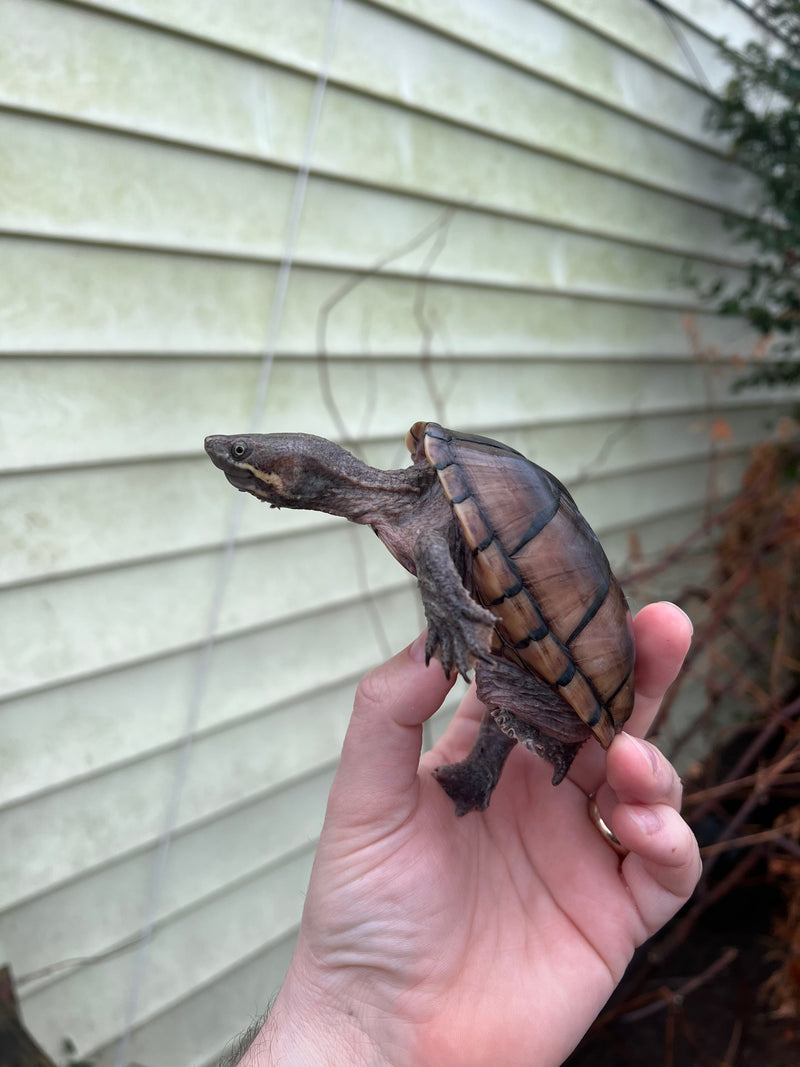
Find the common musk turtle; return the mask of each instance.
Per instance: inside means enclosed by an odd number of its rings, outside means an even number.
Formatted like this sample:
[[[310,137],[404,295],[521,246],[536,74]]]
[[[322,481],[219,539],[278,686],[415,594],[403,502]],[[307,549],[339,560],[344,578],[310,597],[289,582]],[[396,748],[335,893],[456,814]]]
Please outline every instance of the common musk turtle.
[[[445,672],[475,670],[477,692],[486,709],[473,750],[462,762],[437,768],[434,775],[454,802],[458,815],[486,808],[510,750],[518,741],[553,764],[553,785],[562,781],[582,743],[593,735],[606,749],[632,711],[634,648],[630,615],[623,593],[598,540],[565,487],[555,477],[507,445],[480,436],[448,430],[433,422],[416,422],[405,439],[414,464],[394,472],[372,468],[329,440],[306,434],[211,436],[204,441],[207,453],[235,487],[277,507],[318,510],[371,526],[398,561],[417,578],[428,626],[426,655],[438,657]]]

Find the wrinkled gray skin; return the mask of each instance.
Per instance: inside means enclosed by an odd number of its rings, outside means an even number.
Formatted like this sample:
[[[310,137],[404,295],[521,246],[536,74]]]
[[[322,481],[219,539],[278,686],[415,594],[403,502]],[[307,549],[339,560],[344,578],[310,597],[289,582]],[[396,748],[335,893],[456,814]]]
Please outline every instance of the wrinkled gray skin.
[[[234,487],[276,507],[321,511],[372,527],[399,562],[417,577],[428,626],[426,658],[437,657],[447,675],[455,668],[464,676],[475,665],[479,697],[488,705],[476,742],[468,757],[460,763],[437,768],[434,775],[455,803],[457,815],[486,808],[508,754],[518,740],[554,764],[554,784],[562,779],[588,731],[571,711],[567,715],[575,730],[575,744],[555,740],[515,714],[515,707],[525,701],[531,708],[552,703],[553,691],[537,679],[513,669],[489,652],[495,617],[471,598],[470,557],[434,469],[422,464],[390,472],[372,468],[327,439],[305,434],[250,435],[206,437],[205,450]]]

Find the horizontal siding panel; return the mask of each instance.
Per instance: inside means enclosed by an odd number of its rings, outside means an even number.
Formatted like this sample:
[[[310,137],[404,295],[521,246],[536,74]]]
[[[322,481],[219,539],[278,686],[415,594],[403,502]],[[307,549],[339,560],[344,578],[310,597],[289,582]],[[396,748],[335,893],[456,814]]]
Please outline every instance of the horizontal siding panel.
[[[195,991],[183,1000],[134,1029],[129,1046],[131,1061],[154,1067],[172,1067],[176,1064],[190,1064],[194,1067],[217,1067],[223,1050],[256,1019],[262,1017],[267,1004],[282,982],[292,954],[294,940],[293,936],[254,954],[251,958],[221,977]],[[92,1050],[92,1067],[117,1067],[118,1043],[114,1043],[98,1051]]]
[[[161,834],[180,755],[180,744],[165,750],[34,797],[4,810],[0,826],[0,914],[0,937],[8,921],[10,937],[28,907],[40,915],[47,894],[67,892],[67,899],[75,899],[69,888],[77,879],[100,877],[99,885],[109,885],[104,869],[152,851]],[[288,825],[276,838],[275,853],[306,844],[309,825],[288,807],[297,781],[328,775],[337,760],[352,708],[356,678],[346,682],[322,688],[300,699],[194,737],[180,795],[180,810],[170,828],[174,832],[190,831],[198,822],[224,821],[237,809],[247,806],[251,814],[242,816],[258,841],[267,831],[255,822],[254,807],[268,793],[274,793]],[[102,925],[97,936],[105,950],[137,933],[142,913],[133,908],[135,884],[115,920],[114,932]],[[165,917],[197,897],[186,872],[174,874],[178,880],[159,905]],[[218,886],[237,878],[236,870],[230,867],[226,878],[220,873]],[[207,827],[207,839],[213,841],[217,831]],[[139,870],[138,885],[145,875]]]
[[[700,532],[708,516],[708,497],[686,498],[677,502],[673,499],[638,522],[610,532],[603,538],[604,549],[612,560],[626,560],[621,566],[617,565],[617,573],[623,584],[632,611],[636,611],[651,601],[664,599],[674,600],[685,586],[681,579],[676,581],[676,571],[666,567],[645,582],[639,582],[635,577],[641,569],[661,561],[665,552],[682,545],[687,537]]]
[[[5,810],[0,825],[0,909],[4,909],[102,864],[152,844],[162,832],[168,799],[177,767],[178,747],[37,797]],[[269,789],[278,789],[300,775],[316,774],[330,767],[338,757],[343,735],[352,709],[353,681],[313,694],[306,699],[242,721],[195,740],[181,794],[180,813],[173,830],[210,817],[226,806],[245,803]]]
[[[753,36],[753,20],[729,0],[675,0],[669,3],[630,2],[626,0],[606,0],[602,5],[590,0],[548,0],[549,5],[607,35],[613,40],[643,55],[655,64],[664,66],[692,83],[720,90],[730,75],[720,54],[716,39],[723,36],[738,48]]]
[[[89,0],[88,6],[97,10],[121,14],[157,27],[161,26],[204,39],[223,47],[273,60],[278,63],[312,71],[322,59],[326,38],[327,22],[332,8],[329,0],[293,0],[288,4],[283,0],[238,0],[234,3],[221,5],[209,0]]]
[[[220,565],[220,553],[213,551],[54,581],[43,591],[34,584],[4,591],[0,632],[7,659],[0,680],[0,695],[82,676],[110,665],[127,663],[203,641],[209,623],[212,593]],[[342,603],[366,592],[362,579],[362,568],[368,588],[376,593],[401,586],[404,572],[368,530],[356,532],[341,525],[310,535],[297,535],[284,541],[240,545],[235,554],[218,628],[224,634]],[[253,581],[253,575],[270,575],[268,587]],[[48,634],[46,645],[37,635]],[[308,560],[318,561],[312,569]]]
[[[740,49],[757,36],[763,36],[763,32],[757,21],[758,13],[753,3],[748,0],[733,3],[729,0],[666,0],[665,7],[680,19],[685,27],[699,31],[713,41],[724,40],[729,47]]]
[[[473,0],[376,0],[376,6],[407,15],[446,34],[452,34],[480,50],[485,49],[511,62],[533,75],[543,76],[657,125],[673,130],[680,135],[709,144],[708,134],[702,124],[703,98],[694,87],[682,80],[663,73],[663,69],[618,46],[570,18],[569,11],[557,12],[554,6],[532,3],[528,0],[503,0],[489,4]]]
[[[289,170],[56,121],[0,111],[0,134],[5,150],[0,167],[0,227],[7,230],[146,244],[176,245],[188,249],[280,257],[284,246],[286,225],[295,177]],[[317,212],[324,210],[325,196],[335,196],[340,184],[321,181],[311,186],[307,204],[318,203]]]
[[[711,415],[705,405],[685,405],[680,411],[640,414],[635,410],[624,418],[573,420],[556,426],[540,425],[500,428],[486,428],[490,436],[502,435],[502,439],[556,475],[570,488],[582,493],[584,484],[605,477],[634,473],[641,468],[651,468],[706,458],[711,448],[710,437],[720,415],[728,423],[731,439],[713,443],[721,454],[742,450],[761,439],[765,426],[774,424],[780,414],[787,410],[784,404],[777,403],[741,405],[723,389]]]
[[[8,549],[4,550],[1,578],[15,583],[164,554],[173,554],[222,541],[227,532],[227,516],[236,502],[232,495],[227,498],[228,510],[219,491],[223,484],[216,478],[206,457],[124,466],[103,466],[0,477],[0,538]],[[257,521],[261,514],[249,508],[243,513],[248,523],[244,534],[266,531]]]
[[[0,805],[11,804],[26,797],[178,744],[184,735],[199,658],[194,648],[6,701],[0,709],[3,727],[3,772],[0,782]],[[267,711],[309,699],[317,689],[351,684],[383,655],[380,635],[375,634],[370,612],[361,600],[327,609],[320,605],[310,614],[218,640],[205,679],[194,732],[207,733]],[[425,624],[416,592],[410,583],[399,591],[381,596],[377,603],[387,644],[394,650],[400,648]],[[260,582],[265,600],[270,597],[271,571],[266,569]]]
[[[666,184],[696,193],[696,176],[711,165],[707,147],[698,154],[690,147],[595,103],[590,97],[575,94],[507,64],[481,52],[433,33],[424,33],[420,24],[408,23],[367,5],[344,3],[329,75],[339,84],[417,108],[533,146],[538,146],[617,170],[624,159],[625,173],[651,182],[655,173]],[[550,26],[538,22],[539,9],[528,4],[519,21],[543,41],[549,39],[551,53],[557,50],[552,34],[564,38],[563,26],[550,16]],[[687,101],[685,88],[675,112],[699,117],[698,99]],[[567,46],[574,72],[584,65],[575,53],[580,44],[570,35]],[[660,112],[650,105],[654,115],[668,113],[670,97],[663,93]],[[653,98],[660,88],[651,68],[649,82]],[[718,170],[726,184],[732,180],[730,166]],[[482,85],[481,94],[474,93],[474,85]],[[504,19],[505,11],[494,14]]]
[[[722,182],[725,201],[744,206],[750,180],[717,159],[705,148],[699,149],[607,107],[458,44],[436,36],[421,33],[418,27],[394,20],[388,24],[383,16],[361,5],[345,5],[331,72],[349,86],[372,86],[389,100],[397,100],[475,127],[495,131],[511,139],[637,179],[707,199],[716,181]],[[529,6],[524,22],[534,28],[536,8]],[[580,69],[581,59],[573,54],[574,69]],[[578,46],[571,38],[568,47]],[[695,101],[692,113],[699,113]],[[541,27],[541,40],[547,31]]]
[[[0,102],[181,140],[192,138],[196,143],[293,163],[299,160],[313,89],[312,78],[108,17],[47,0],[3,0],[7,23],[0,30],[8,45],[0,53],[0,65],[9,68]],[[401,161],[400,178],[413,166],[418,181],[442,171],[438,154],[450,147],[443,131],[456,122],[472,128],[453,133],[481,137],[493,127],[480,112],[458,115],[440,109],[445,92],[468,109],[476,99],[502,101],[494,120],[497,131],[511,131],[502,138],[709,203],[746,209],[752,198],[752,182],[744,173],[708,153],[469,51],[449,57],[463,79],[459,89],[438,84],[442,80],[419,69],[403,94],[408,102],[405,107],[330,84],[327,91],[315,148],[316,165],[340,174],[360,158],[381,157],[383,164]],[[438,70],[437,57],[452,47],[439,38],[429,68]],[[475,96],[474,84],[486,83],[488,96]],[[409,104],[436,115],[432,119],[408,110]],[[429,81],[436,98],[408,99],[425,93]],[[462,170],[473,170],[473,158],[462,156]],[[385,61],[372,73],[395,70]],[[61,54],[60,68],[44,57]],[[84,72],[79,81],[67,75],[75,68]],[[417,37],[416,64],[425,38]],[[17,5],[26,6],[24,21]]]
[[[55,237],[278,262],[282,256],[294,177],[286,170],[65,124],[0,113],[0,138],[8,150],[0,167],[0,230]],[[694,304],[697,294],[684,280],[686,256],[640,245],[664,238],[657,223],[638,229],[635,244],[464,208],[445,211],[442,205],[377,189],[357,188],[340,181],[312,177],[308,185],[294,261],[306,266],[325,265],[335,269],[369,269],[388,258],[392,272],[486,283],[541,287]],[[687,227],[680,240],[697,255],[714,256],[708,233]],[[594,229],[604,229],[611,220],[596,218]],[[729,238],[719,230],[716,252]],[[709,222],[718,227],[720,220],[709,212]],[[77,245],[72,254],[92,252]],[[416,234],[416,246],[404,252]]]
[[[205,433],[240,433],[250,422],[253,392],[259,367],[256,362],[232,360],[141,360],[123,358],[87,363],[81,360],[8,360],[0,364],[0,391],[7,403],[6,432],[0,448],[1,468],[28,470],[32,460],[59,466],[74,463],[200,455]],[[504,428],[530,424],[559,425],[575,420],[627,418],[673,413],[707,396],[709,367],[690,360],[653,361],[543,360],[524,365],[512,359],[425,365],[411,361],[333,361],[328,366],[333,395],[354,438],[377,432],[402,442],[411,422],[440,415],[442,423],[461,429],[489,427],[502,436]],[[272,432],[314,431],[325,437],[337,436],[338,427],[321,394],[320,367],[315,360],[275,361],[261,430]],[[741,373],[740,367],[714,366],[713,381],[719,397]],[[224,508],[222,490],[228,488],[221,475],[202,492],[215,494]],[[49,445],[46,457],[31,451],[32,434]],[[748,399],[735,395],[725,407],[748,406]],[[407,456],[398,446],[397,465],[407,465]],[[432,380],[442,401],[439,412],[431,389]]]
[[[2,345],[6,352],[28,351],[100,354],[116,351],[188,354],[259,353],[265,344],[270,301],[276,285],[278,267],[185,256],[55,244],[45,241],[0,239],[0,253],[10,273]],[[326,349],[332,355],[372,354],[411,355],[423,351],[426,342],[420,322],[420,298],[425,322],[429,322],[431,353],[464,356],[494,354],[581,354],[649,356],[692,352],[682,308],[502,286],[477,287],[427,278],[422,289],[418,280],[368,274],[348,292],[352,274],[295,267],[289,283],[277,345],[280,353],[312,354],[318,349],[318,316],[334,301],[326,322]],[[698,312],[697,327],[705,344],[744,355],[755,343],[740,323]]]
[[[169,924],[155,931],[148,953],[147,981],[141,989],[140,1016],[145,1018],[180,1000],[179,991],[212,981],[236,959],[249,957],[255,948],[282,940],[299,922],[314,852],[309,850],[270,871],[232,888],[223,898],[215,898],[171,920]],[[133,949],[70,975],[68,997],[61,983],[53,983],[31,993],[25,1000],[25,1022],[47,1047],[57,1048],[66,1033],[83,1049],[111,1042],[124,1026],[135,962]]]
[[[149,892],[158,860],[156,845],[150,845],[91,869],[0,914],[0,936],[8,958],[14,961],[15,976],[24,991],[61,980],[80,967],[84,958],[114,952],[136,939],[147,924]],[[308,846],[319,834],[333,773],[332,766],[240,804],[176,831],[171,842],[163,889],[152,921],[159,923],[275,865],[291,853]],[[62,968],[48,971],[54,960],[64,963]],[[38,937],[31,939],[30,930],[37,930]]]
[[[662,469],[633,471],[620,476],[597,480],[582,486],[575,494],[578,505],[591,525],[601,529],[606,526],[627,531],[632,529],[660,511],[669,511],[691,502],[709,501],[709,485],[713,484],[718,497],[727,497],[737,489],[750,453],[746,451],[718,458],[714,463],[694,459],[681,463],[673,463]],[[619,508],[620,501],[624,501],[622,513],[617,512],[615,520],[609,505],[613,500]],[[612,560],[619,566],[623,561],[612,555]],[[606,546],[611,554],[611,543]]]
[[[166,138],[191,139],[236,151],[297,157],[308,118],[313,81],[301,75],[118,20],[52,0],[3,0],[0,10],[0,67],[3,71],[1,102],[149,133]]]
[[[385,35],[397,43],[390,63],[394,76],[393,94],[405,99],[409,86],[417,82],[428,67],[418,60],[421,26],[511,64],[538,78],[543,77],[637,114],[658,125],[668,125],[685,136],[708,142],[699,117],[702,109],[697,90],[680,79],[663,75],[660,69],[544,5],[524,0],[496,0],[490,6],[478,0],[376,0],[370,3],[345,3],[338,29],[333,76],[368,87],[382,85],[387,73],[376,62],[375,44]],[[104,0],[91,6],[130,15],[289,65],[313,69],[322,53],[323,41],[307,27],[322,27],[331,9],[327,0],[295,5],[278,19],[271,5],[247,1],[219,8],[183,0]],[[427,48],[438,50],[437,77],[425,79],[436,88],[445,66],[438,41],[431,35]],[[407,37],[414,66],[401,64],[397,58],[409,60],[397,34]],[[452,92],[438,92],[452,106]],[[404,25],[391,15],[411,21]]]
[[[203,454],[173,460],[33,471],[0,477],[0,538],[5,546],[0,580],[22,582],[203,548],[221,542],[227,534],[229,516],[239,500]],[[524,427],[480,427],[484,435],[499,437],[553,472],[567,485],[637,466],[650,467],[707,455],[714,421],[699,406],[695,411],[595,421],[585,420],[564,425]],[[316,512],[275,511],[246,500],[240,514],[239,537],[285,536],[294,531],[322,526],[335,521]],[[715,418],[726,415],[730,439],[715,445],[722,453],[754,444],[763,437],[764,427],[784,409],[780,404],[726,409],[727,397],[722,398]],[[406,466],[411,462],[400,435],[395,440],[362,442],[357,449],[371,464],[385,469]],[[297,430],[306,431],[315,420],[298,422]],[[222,429],[235,433],[240,428],[232,424]],[[409,426],[417,413],[409,411]]]
[[[313,236],[319,228],[338,235],[340,255],[359,254],[366,242],[383,239],[380,255],[397,253],[395,207],[387,214],[370,206],[403,204],[411,212],[400,246],[437,220],[444,204],[463,209],[478,226],[497,227],[496,240],[512,230],[494,217],[481,224],[477,210],[603,234],[616,239],[702,257],[731,258],[730,241],[719,211],[556,160],[550,160],[513,146],[483,144],[473,134],[446,127],[432,132],[426,158],[435,154],[437,168],[423,180],[401,179],[409,167],[395,154],[391,141],[359,163],[356,183],[347,185],[347,176],[312,176],[300,234],[300,253],[317,254]],[[32,117],[0,114],[4,132],[21,150],[2,157],[0,176],[5,203],[15,208],[0,217],[8,227],[69,231],[88,237],[113,237],[101,223],[113,208],[117,239],[166,240],[155,233],[158,226],[169,226],[167,242],[175,237],[190,248],[204,236],[214,251],[223,224],[226,228],[224,251],[230,251],[246,232],[256,242],[273,240],[285,230],[292,174],[269,164],[140,139],[122,134]],[[50,137],[65,156],[57,169],[61,182],[50,176]],[[408,199],[391,193],[399,189],[422,201],[408,208]],[[177,230],[193,203],[199,213]],[[233,208],[227,182],[243,199]],[[468,170],[455,165],[462,157],[469,160]],[[42,166],[30,168],[37,156]]]

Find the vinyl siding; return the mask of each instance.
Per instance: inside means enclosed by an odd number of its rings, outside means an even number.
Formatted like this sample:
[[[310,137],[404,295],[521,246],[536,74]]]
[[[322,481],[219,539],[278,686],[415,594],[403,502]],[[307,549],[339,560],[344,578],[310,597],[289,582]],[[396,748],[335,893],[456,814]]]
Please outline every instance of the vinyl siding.
[[[247,428],[263,375],[270,316],[331,8],[327,0],[138,0],[99,2],[0,0],[0,923],[0,954],[13,965],[28,1027],[54,1056],[67,1035],[100,1067],[114,1065],[137,977],[141,931],[154,924],[127,1059],[152,1067],[212,1064],[226,1042],[263,1009],[287,965],[327,793],[359,676],[416,634],[423,621],[413,584],[371,534],[320,515],[271,511],[238,499],[201,453],[203,435]],[[700,306],[684,275],[741,271],[745,251],[731,247],[721,213],[747,211],[753,186],[702,126],[707,93],[725,81],[714,38],[743,42],[754,30],[747,13],[721,0],[674,0],[660,10],[645,1],[344,0],[260,428],[347,436],[377,466],[404,465],[404,432],[420,417],[501,437],[570,483],[616,564],[625,562],[634,535],[649,558],[691,530],[705,509],[710,478],[720,495],[733,491],[749,449],[781,410],[777,399],[727,390],[754,341],[739,322],[717,320]],[[243,503],[212,656],[204,652],[233,511]],[[154,892],[166,822],[172,838],[160,891]],[[711,422],[727,418],[731,439],[710,445]],[[190,750],[186,747],[187,717],[203,680]]]

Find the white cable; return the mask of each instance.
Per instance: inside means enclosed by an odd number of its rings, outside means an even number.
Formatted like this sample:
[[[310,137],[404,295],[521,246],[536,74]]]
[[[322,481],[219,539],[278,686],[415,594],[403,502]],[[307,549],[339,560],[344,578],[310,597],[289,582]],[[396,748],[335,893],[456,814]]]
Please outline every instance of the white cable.
[[[136,952],[133,975],[123,1029],[115,1060],[115,1067],[124,1067],[144,982],[149,950],[164,885],[167,860],[188,770],[192,743],[207,682],[222,608],[231,572],[235,545],[241,520],[243,497],[238,494],[231,510],[223,551],[216,577],[207,626],[199,660],[193,679],[188,704],[186,726],[181,738],[172,785],[166,807],[163,830],[159,838],[150,884],[145,920]],[[312,100],[310,116],[293,194],[283,253],[273,294],[261,366],[250,422],[251,432],[262,425],[277,340],[282,318],[324,95],[327,84],[337,32],[342,0],[332,0],[323,55]]]

